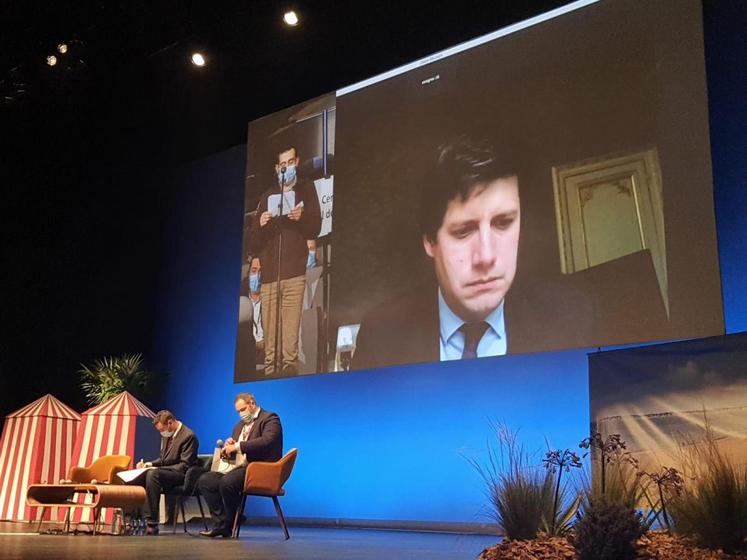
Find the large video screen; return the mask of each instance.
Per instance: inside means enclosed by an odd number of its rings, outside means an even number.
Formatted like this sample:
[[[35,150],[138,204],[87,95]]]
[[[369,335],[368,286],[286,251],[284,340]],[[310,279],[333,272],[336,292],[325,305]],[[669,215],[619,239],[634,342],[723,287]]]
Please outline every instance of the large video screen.
[[[478,39],[249,124],[244,238],[235,375],[236,382],[416,363],[707,336],[724,333],[715,229],[700,2],[614,0],[605,2],[581,2]]]

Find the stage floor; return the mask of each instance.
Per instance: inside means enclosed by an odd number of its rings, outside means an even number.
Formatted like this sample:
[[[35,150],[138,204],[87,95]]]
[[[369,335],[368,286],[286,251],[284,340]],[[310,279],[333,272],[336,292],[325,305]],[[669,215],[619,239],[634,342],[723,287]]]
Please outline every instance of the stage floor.
[[[384,560],[392,559],[421,560],[473,559],[486,547],[495,544],[500,538],[495,536],[356,529],[312,528],[290,528],[291,538],[284,542],[280,527],[243,526],[239,541],[219,538],[211,539],[182,533],[180,528],[175,535],[163,530],[158,537],[135,536],[87,535],[41,535],[34,533],[37,524],[0,522],[0,556],[3,560],[58,559],[78,560],[82,558],[114,560],[127,559],[181,560],[211,558],[249,558],[253,560]],[[188,529],[196,535],[202,525],[194,523]]]

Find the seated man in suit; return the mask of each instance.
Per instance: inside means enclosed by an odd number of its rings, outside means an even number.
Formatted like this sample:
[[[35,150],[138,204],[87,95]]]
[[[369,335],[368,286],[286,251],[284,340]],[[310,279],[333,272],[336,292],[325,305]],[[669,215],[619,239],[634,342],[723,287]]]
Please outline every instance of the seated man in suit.
[[[227,439],[221,452],[222,456],[238,459],[235,468],[226,473],[216,472],[209,472],[202,475],[198,482],[199,489],[209,506],[214,524],[213,529],[199,533],[207,537],[230,537],[235,514],[240,503],[240,498],[244,485],[246,466],[253,461],[277,461],[282,457],[283,437],[281,422],[277,414],[260,408],[252,393],[239,393],[234,400],[234,407],[240,418],[239,422],[234,426],[231,437]]]
[[[476,141],[464,134],[439,148],[422,185],[419,217],[423,249],[433,263],[435,282],[373,308],[362,320],[352,364],[354,370],[398,364],[464,359],[529,351],[582,345],[588,333],[589,304],[584,296],[576,291],[565,289],[557,281],[548,288],[534,281],[533,291],[523,287],[517,297],[514,286],[519,252],[521,213],[518,176],[510,147],[498,151],[486,140]],[[575,319],[572,329],[566,324],[571,316]]]
[[[170,489],[183,484],[185,475],[189,467],[198,463],[197,453],[199,444],[194,432],[175,418],[174,414],[167,410],[160,410],[153,419],[154,428],[162,435],[160,457],[148,462],[139,462],[137,468],[152,467],[130,483],[145,486],[149,511],[147,521],[147,534],[158,535],[160,495]]]

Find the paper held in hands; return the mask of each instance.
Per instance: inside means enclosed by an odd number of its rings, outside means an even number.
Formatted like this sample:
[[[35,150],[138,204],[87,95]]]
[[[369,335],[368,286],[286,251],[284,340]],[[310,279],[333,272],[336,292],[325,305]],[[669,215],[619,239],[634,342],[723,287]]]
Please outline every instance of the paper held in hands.
[[[281,206],[280,193],[272,194],[268,196],[267,208],[272,217],[284,216],[289,214],[292,209],[296,206],[296,202],[295,191],[288,191],[283,193],[282,208],[282,215],[281,212]],[[299,203],[302,207],[303,202]]]
[[[139,468],[118,472],[117,476],[126,483],[128,483],[134,480],[146,471],[157,467],[145,467],[143,468]]]

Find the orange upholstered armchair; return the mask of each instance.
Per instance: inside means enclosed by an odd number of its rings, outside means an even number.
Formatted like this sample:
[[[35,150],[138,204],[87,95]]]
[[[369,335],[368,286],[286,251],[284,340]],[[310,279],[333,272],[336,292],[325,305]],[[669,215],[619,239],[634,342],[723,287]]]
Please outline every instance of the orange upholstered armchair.
[[[283,486],[290,476],[296,460],[298,450],[294,448],[287,452],[278,462],[251,462],[246,469],[244,487],[240,506],[237,510],[233,526],[232,537],[237,539],[240,529],[239,518],[243,513],[248,495],[271,497],[273,501],[278,518],[286,540],[290,537],[287,527],[277,496],[283,496],[285,492]]]
[[[120,472],[128,469],[131,462],[131,457],[126,455],[108,455],[96,459],[92,464],[87,467],[72,467],[67,478],[74,482],[87,484],[94,480],[100,483],[122,484],[122,482],[116,475]]]

